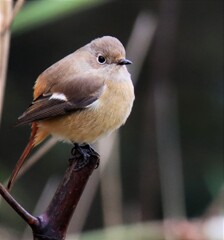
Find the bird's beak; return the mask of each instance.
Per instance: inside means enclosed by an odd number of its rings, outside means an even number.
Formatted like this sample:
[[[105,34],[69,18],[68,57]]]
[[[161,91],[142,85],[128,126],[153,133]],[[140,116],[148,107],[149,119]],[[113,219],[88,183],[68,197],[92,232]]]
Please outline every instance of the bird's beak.
[[[132,64],[132,61],[131,61],[127,59],[122,59],[120,60],[119,60],[117,64],[120,65],[125,65]]]

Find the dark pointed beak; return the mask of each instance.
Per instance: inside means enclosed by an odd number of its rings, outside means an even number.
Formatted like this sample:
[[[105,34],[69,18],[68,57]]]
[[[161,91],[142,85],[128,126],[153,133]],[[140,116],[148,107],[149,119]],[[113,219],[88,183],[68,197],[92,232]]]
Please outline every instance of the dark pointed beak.
[[[121,59],[120,61],[119,59],[118,65],[127,65],[132,64],[132,61],[131,61],[127,59]]]

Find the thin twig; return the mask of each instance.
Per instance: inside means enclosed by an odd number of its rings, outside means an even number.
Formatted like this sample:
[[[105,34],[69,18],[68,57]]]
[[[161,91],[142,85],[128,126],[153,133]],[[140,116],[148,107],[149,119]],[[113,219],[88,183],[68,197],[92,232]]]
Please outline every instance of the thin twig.
[[[17,213],[19,215],[25,220],[27,224],[32,225],[37,225],[38,223],[38,219],[34,217],[25,210],[11,195],[0,182],[0,194],[4,199]]]
[[[4,35],[7,30],[9,30],[16,16],[22,7],[25,1],[26,0],[17,0],[13,8],[12,14],[9,19],[5,24],[3,27],[2,31],[0,33],[2,35]]]
[[[21,8],[24,2],[24,0],[18,0],[15,4],[14,8],[12,10],[13,1],[11,0],[1,0],[0,9],[0,124],[1,122],[2,115],[4,94],[6,81],[6,75],[8,62],[8,58],[10,41],[10,27],[15,17]]]
[[[146,11],[142,11],[138,16],[134,24],[126,49],[128,57],[132,60],[133,60],[133,64],[130,68],[130,71],[134,85],[136,84],[140,73],[144,62],[146,58],[151,45],[154,38],[156,27],[157,29],[157,21],[156,17],[152,14]]]
[[[122,208],[123,210],[122,201],[122,190],[120,159],[120,136],[119,132],[114,132],[113,137],[109,137],[105,142],[104,140],[99,142],[99,147],[100,151],[99,151],[102,157],[108,155],[106,159],[107,159],[106,166],[101,173],[101,178],[103,179],[100,183],[101,196],[102,200],[102,207],[104,227],[108,227],[116,225],[123,225],[123,215]],[[111,151],[107,155],[107,149],[111,149]]]
[[[10,33],[9,31],[5,31],[4,35],[0,34],[0,124],[1,122],[2,113],[3,107],[3,103],[5,87],[6,80],[6,76],[8,61],[8,57],[10,41]],[[12,0],[6,1],[3,0],[0,5],[0,32],[8,22],[11,16],[12,6]]]
[[[175,47],[179,12],[180,8],[180,2],[176,1],[169,2],[165,0],[161,0],[160,3],[160,21],[155,40],[155,45],[152,68],[153,90],[153,99],[155,111],[155,123],[157,151],[160,171],[160,177],[164,218],[186,218],[186,209],[183,190],[184,188],[182,169],[182,162],[179,132],[179,128],[177,92],[172,80],[172,72],[175,66]]]

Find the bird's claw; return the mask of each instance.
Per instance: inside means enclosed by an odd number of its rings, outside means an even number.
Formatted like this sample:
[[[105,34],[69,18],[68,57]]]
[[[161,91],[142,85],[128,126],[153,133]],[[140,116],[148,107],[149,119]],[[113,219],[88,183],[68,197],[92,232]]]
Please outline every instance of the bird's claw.
[[[75,143],[74,146],[71,151],[72,156],[69,160],[69,161],[76,160],[77,162],[74,169],[76,171],[78,171],[85,167],[91,160],[91,156],[95,157],[96,160],[97,158],[95,169],[98,168],[100,160],[99,159],[99,155],[94,149],[93,150],[89,144],[83,145],[81,146]]]

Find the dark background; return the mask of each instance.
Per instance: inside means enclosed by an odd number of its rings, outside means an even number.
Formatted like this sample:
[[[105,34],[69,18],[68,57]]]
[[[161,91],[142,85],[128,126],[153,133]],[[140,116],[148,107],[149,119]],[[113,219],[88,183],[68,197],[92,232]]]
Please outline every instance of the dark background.
[[[124,224],[142,221],[160,220],[164,217],[158,156],[155,109],[154,88],[161,86],[170,90],[175,89],[177,104],[176,110],[178,135],[182,161],[181,174],[184,180],[184,199],[187,217],[199,217],[203,214],[219,192],[223,183],[223,49],[223,1],[208,1],[204,0],[196,1],[178,1],[177,7],[171,8],[175,1],[169,1],[163,9],[160,1],[129,1],[104,1],[98,6],[74,12],[26,31],[14,32],[12,35],[2,121],[0,132],[0,178],[1,182],[6,180],[28,139],[30,131],[29,127],[14,127],[17,118],[26,108],[32,100],[32,88],[35,80],[40,73],[53,63],[95,38],[104,35],[116,36],[126,46],[137,16],[143,10],[154,14],[159,23],[156,33],[143,65],[135,87],[136,99],[132,113],[126,124],[121,130],[121,167],[123,202],[123,210]],[[51,150],[31,169],[18,181],[13,190],[13,194],[25,208],[32,212],[47,180],[52,175],[61,177],[65,170],[71,146],[59,143]],[[101,206],[101,197],[98,189],[86,222],[84,230],[102,228],[103,224]],[[25,225],[8,206],[1,204],[0,213],[0,225],[11,228],[22,234]],[[175,34],[168,36],[173,30],[168,28],[175,14],[176,27]],[[168,50],[164,47],[171,37],[171,43]],[[167,156],[167,166],[169,166],[169,156]]]

